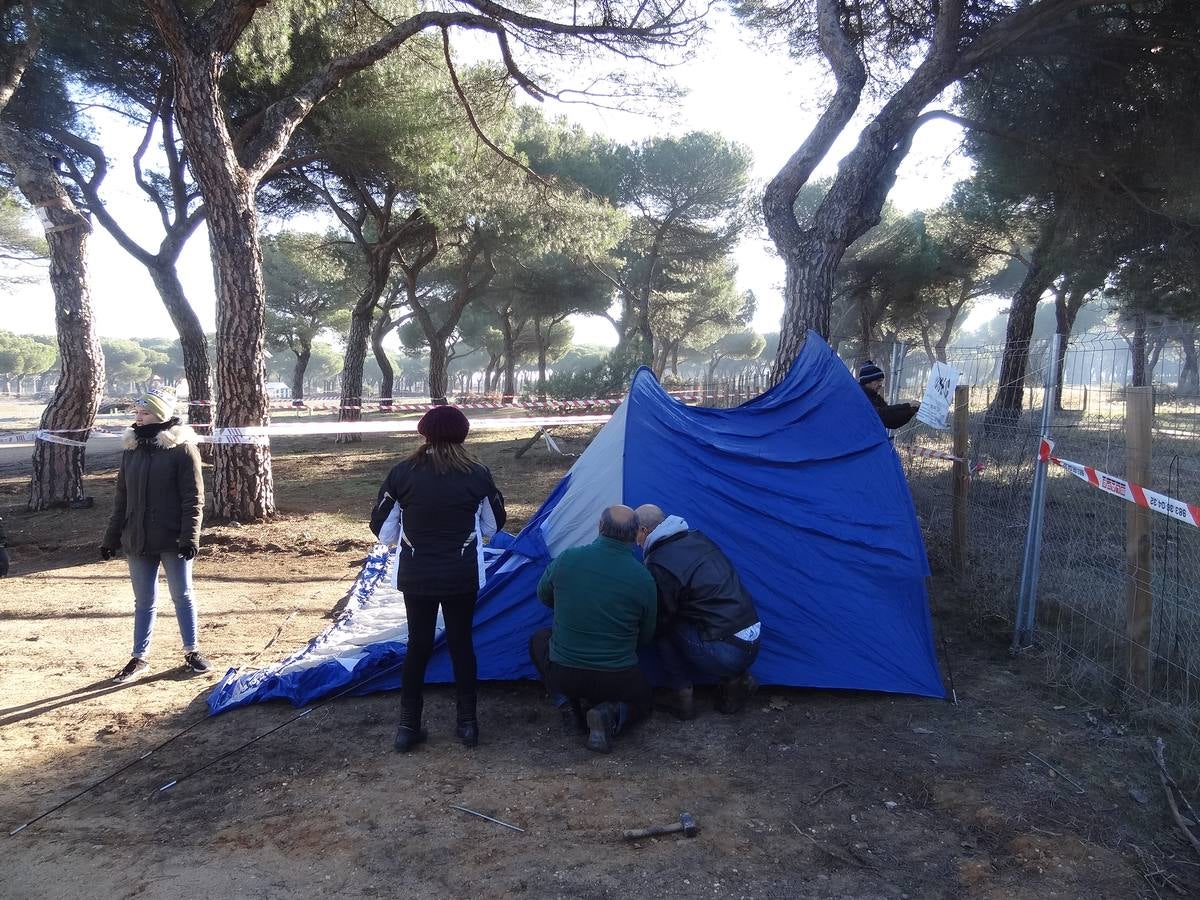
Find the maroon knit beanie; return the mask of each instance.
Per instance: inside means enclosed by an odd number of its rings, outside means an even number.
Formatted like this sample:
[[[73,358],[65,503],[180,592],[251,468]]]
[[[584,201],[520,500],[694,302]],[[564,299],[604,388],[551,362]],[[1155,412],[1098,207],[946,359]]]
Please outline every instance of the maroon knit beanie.
[[[463,443],[469,433],[470,423],[466,416],[455,406],[443,405],[433,407],[424,414],[418,424],[418,433],[424,436],[429,443]]]

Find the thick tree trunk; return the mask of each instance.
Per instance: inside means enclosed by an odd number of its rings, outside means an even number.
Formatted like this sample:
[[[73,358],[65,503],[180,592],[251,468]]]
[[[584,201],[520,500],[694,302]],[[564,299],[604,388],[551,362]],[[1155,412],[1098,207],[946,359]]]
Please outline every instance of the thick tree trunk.
[[[808,330],[813,330],[824,337],[829,334],[830,303],[834,274],[846,248],[845,242],[827,242],[809,238],[783,254],[786,262],[785,287],[784,291],[785,307],[781,328],[779,348],[771,378],[776,382],[784,376],[799,353]]]
[[[499,356],[495,354],[490,354],[488,362],[484,370],[482,378],[482,393],[490,393],[492,382],[499,360]]]
[[[1197,354],[1195,334],[1190,331],[1186,331],[1179,337],[1184,356],[1184,362],[1180,375],[1178,390],[1180,394],[1190,395],[1200,393],[1200,359]]]
[[[184,369],[189,391],[188,410],[188,421],[193,427],[200,426],[202,433],[207,433],[207,426],[213,422],[211,379],[211,368],[208,355],[208,342],[198,317],[188,301],[173,261],[147,266],[151,278],[179,336],[182,352]],[[200,449],[207,463],[212,461],[212,444],[202,444]]]
[[[1028,366],[1028,358],[1037,307],[1043,295],[1052,285],[1060,273],[1048,266],[1047,258],[1057,234],[1057,221],[1051,220],[1042,227],[1038,243],[1031,256],[1030,264],[1022,283],[1014,295],[1008,318],[1005,347],[1002,355],[997,392],[988,408],[985,418],[987,424],[1008,424],[1019,418],[1023,408],[1024,384]]]
[[[1151,347],[1146,370],[1147,383],[1153,383],[1153,376],[1156,369],[1167,339],[1160,335],[1156,335],[1151,342]]]
[[[363,369],[374,316],[379,302],[387,286],[393,249],[372,244],[367,255],[368,282],[352,313],[350,329],[347,337],[342,376],[342,387],[338,422],[355,422],[360,420],[363,403]],[[340,434],[335,441],[340,444],[361,442],[361,434]]]
[[[1056,385],[1054,401],[1056,411],[1062,411],[1063,384],[1067,351],[1075,320],[1080,307],[1071,303],[1072,295],[1067,291],[1056,292],[1055,302],[1056,332],[1059,336],[1059,344],[1056,362]]]
[[[264,329],[265,298],[254,183],[238,163],[221,104],[217,85],[221,64],[217,56],[189,56],[176,59],[176,109],[190,162],[205,199],[210,250],[214,268],[217,303],[216,429],[266,425],[270,420],[265,388]],[[269,517],[275,512],[270,445],[266,439],[247,443],[217,444],[214,465],[213,511],[217,518],[248,521]]]
[[[350,327],[347,337],[343,369],[339,413],[339,422],[355,422],[360,420],[363,401],[363,370],[375,306],[379,293],[375,293],[373,297],[365,296],[359,302],[352,314]],[[340,444],[361,442],[361,434],[339,434],[335,442]]]
[[[1134,328],[1132,337],[1129,341],[1131,354],[1132,380],[1130,384],[1134,387],[1145,387],[1148,383],[1147,350],[1146,331],[1147,327],[1146,314],[1140,311],[1134,314],[1133,320]]]
[[[796,220],[794,205],[798,193],[856,110],[866,74],[843,25],[840,3],[822,0],[816,6],[821,47],[833,68],[839,85],[832,101],[804,143],[769,185],[762,201],[768,230],[786,265],[785,306],[773,381],[782,379],[797,356],[810,328],[828,340],[833,275],[848,245],[876,224],[898,168],[908,151],[921,111],[954,80],[959,59],[959,24],[961,12],[952,2],[943,9],[928,54],[906,83],[898,89],[861,132],[855,147],[839,164],[838,175],[810,221],[803,225]]]
[[[55,391],[40,420],[39,430],[61,432],[64,438],[85,442],[95,421],[104,382],[104,361],[94,322],[87,279],[86,254],[91,229],[86,219],[78,213],[37,147],[7,128],[0,128],[0,153],[12,169],[22,193],[34,207],[43,210],[49,224],[46,236],[49,249],[49,276],[54,295],[57,339],[61,373]],[[35,447],[28,505],[31,510],[40,510],[82,499],[85,447],[37,440]]]
[[[383,346],[383,341],[391,329],[392,323],[389,313],[385,310],[380,310],[371,333],[371,345],[372,351],[382,375],[380,386],[380,403],[381,409],[388,410],[392,409],[395,377],[391,362]]]
[[[503,357],[503,374],[502,403],[512,403],[515,397],[515,374],[516,360],[515,337],[513,327],[508,317],[500,316],[500,322],[504,348]]]
[[[428,386],[431,402],[436,405],[443,405],[447,403],[448,375],[448,352],[445,338],[440,336],[430,341],[430,354]]]
[[[15,129],[5,125],[0,126],[0,158],[10,168],[22,194],[42,218],[49,251],[49,276],[54,296],[57,339],[61,373],[56,389],[40,420],[39,430],[58,432],[67,439],[86,443],[98,409],[104,382],[104,361],[94,322],[87,279],[86,254],[91,227],[87,219],[80,214],[52,168],[43,149]],[[33,456],[33,467],[28,506],[33,511],[82,499],[85,447],[37,440]]]
[[[311,358],[311,345],[307,343],[301,343],[301,350],[296,353],[297,357],[292,376],[292,399],[300,401],[304,400],[304,390],[305,374]]]
[[[535,320],[535,337],[538,354],[538,382],[537,391],[538,399],[544,402],[547,398],[546,387],[547,351],[550,335],[543,332],[540,323]]]

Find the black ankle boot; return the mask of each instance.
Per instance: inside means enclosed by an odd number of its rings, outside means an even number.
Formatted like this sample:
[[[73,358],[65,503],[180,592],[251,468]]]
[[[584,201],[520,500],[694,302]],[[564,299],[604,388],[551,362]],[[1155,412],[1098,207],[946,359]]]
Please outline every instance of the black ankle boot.
[[[610,753],[612,740],[616,736],[619,715],[618,704],[611,702],[605,702],[593,707],[587,712],[586,721],[589,733],[586,743],[587,749],[601,753]]]
[[[694,688],[690,686],[685,688],[668,692],[656,703],[657,707],[669,713],[679,720],[686,721],[695,719],[697,715],[694,698]]]
[[[582,735],[587,733],[588,729],[582,709],[578,701],[569,701],[558,707],[561,718],[563,732],[568,735]]]
[[[479,729],[476,710],[476,696],[460,696],[457,703],[456,728],[456,734],[465,747],[477,747],[479,740]]]
[[[394,747],[397,752],[407,752],[427,739],[427,732],[421,725],[423,702],[419,700],[415,703],[402,701],[401,708],[400,722],[394,740]]]

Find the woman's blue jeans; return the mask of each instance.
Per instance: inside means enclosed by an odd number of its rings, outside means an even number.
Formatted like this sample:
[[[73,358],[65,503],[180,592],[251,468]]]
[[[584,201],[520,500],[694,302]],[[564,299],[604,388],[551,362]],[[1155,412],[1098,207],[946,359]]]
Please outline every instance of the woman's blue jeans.
[[[192,561],[181,558],[176,550],[153,555],[128,555],[127,559],[135,598],[135,619],[132,657],[147,659],[155,619],[159,567],[163,569],[174,606],[185,653],[197,650],[197,617],[192,585]]]

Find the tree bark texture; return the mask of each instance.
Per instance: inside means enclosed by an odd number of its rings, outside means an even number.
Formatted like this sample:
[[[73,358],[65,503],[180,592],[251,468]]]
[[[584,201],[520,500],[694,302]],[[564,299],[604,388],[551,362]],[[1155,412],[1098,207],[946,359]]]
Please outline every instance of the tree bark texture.
[[[0,125],[0,157],[9,166],[24,197],[42,215],[49,252],[49,276],[54,296],[57,339],[61,373],[53,395],[41,417],[39,430],[62,432],[64,438],[86,442],[98,410],[104,383],[104,361],[94,322],[87,276],[86,253],[92,226],[79,212],[49,164],[49,158],[39,145],[8,125]],[[36,511],[82,499],[85,448],[38,440],[35,445],[28,508]]]
[[[1056,239],[1058,222],[1050,219],[1042,228],[1038,242],[1030,256],[1030,264],[1022,283],[1014,295],[1008,318],[1005,345],[1001,361],[997,391],[984,417],[987,424],[1008,424],[1020,417],[1023,407],[1023,390],[1028,367],[1028,358],[1037,307],[1043,294],[1050,289],[1060,273],[1048,264],[1048,257]]]
[[[1056,411],[1062,411],[1063,384],[1067,351],[1074,324],[1083,301],[1076,302],[1077,292],[1065,287],[1062,291],[1056,291],[1055,302],[1056,332],[1060,337],[1056,362],[1056,384],[1054,402]]]
[[[429,391],[431,402],[435,405],[444,405],[448,402],[447,398],[448,382],[448,368],[449,360],[445,338],[430,340],[429,383]]]
[[[182,351],[184,369],[189,391],[188,410],[188,422],[194,426],[211,425],[213,418],[211,382],[212,378],[207,339],[199,319],[187,298],[175,267],[175,261],[171,261],[148,265],[148,271],[178,334]],[[210,444],[202,444],[200,448],[206,462],[211,462]]]
[[[300,349],[296,354],[297,359],[293,369],[292,384],[292,399],[303,401],[304,397],[305,374],[311,358],[311,344],[301,342]]]
[[[270,421],[265,388],[264,325],[265,301],[254,182],[239,164],[220,101],[218,85],[222,64],[219,54],[197,55],[190,53],[176,57],[176,110],[194,174],[202,187],[208,214],[209,243],[214,269],[217,306],[216,428],[264,426]],[[275,511],[269,442],[217,445],[214,458],[213,511],[217,518],[249,521],[270,517]]]
[[[364,296],[352,313],[350,327],[347,337],[342,377],[342,386],[339,413],[339,422],[355,422],[360,421],[363,401],[363,369],[375,310],[374,301]],[[339,434],[335,441],[340,444],[361,442],[361,434]]]
[[[806,140],[767,187],[762,205],[768,231],[786,264],[785,305],[778,353],[772,376],[777,381],[789,370],[810,328],[828,339],[833,274],[848,245],[878,222],[882,206],[922,119],[922,110],[960,76],[1040,28],[1052,27],[1080,4],[1066,1],[1027,4],[999,20],[967,46],[959,46],[963,8],[962,0],[940,0],[934,33],[927,55],[906,82],[889,99],[863,129],[853,150],[840,162],[836,179],[808,223],[798,223],[794,205],[800,190],[855,113],[867,76],[846,28],[839,0],[817,0],[818,41],[837,79],[836,93]],[[1024,372],[1024,355],[1020,355],[1019,368]]]
[[[1137,311],[1133,318],[1133,333],[1129,342],[1131,353],[1131,366],[1132,370],[1131,383],[1132,387],[1143,387],[1148,385],[1147,344],[1147,318],[1145,312]]]
[[[538,358],[538,383],[537,394],[540,401],[547,400],[546,385],[547,351],[549,340],[549,332],[544,333],[540,321],[535,319],[535,339],[537,344]]]
[[[373,354],[382,376],[380,386],[380,403],[381,409],[391,409],[393,400],[395,376],[391,362],[383,346],[383,342],[387,334],[392,330],[393,324],[390,314],[387,310],[380,310],[379,314],[371,331],[371,346]]]
[[[1166,343],[1166,339],[1160,334],[1156,334],[1154,338],[1150,343],[1150,351],[1146,369],[1147,384],[1152,384],[1154,372],[1157,366]]]
[[[504,313],[499,316],[500,327],[503,341],[503,354],[502,371],[503,377],[502,402],[507,403],[513,402],[515,396],[516,336],[510,314]]]
[[[1184,330],[1180,337],[1180,341],[1184,356],[1184,362],[1181,370],[1178,389],[1180,394],[1194,395],[1200,392],[1200,359],[1197,354],[1195,333],[1189,329],[1193,326],[1184,326]]]

